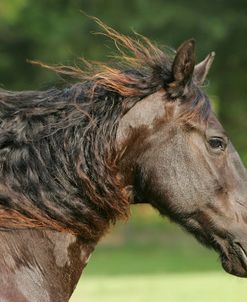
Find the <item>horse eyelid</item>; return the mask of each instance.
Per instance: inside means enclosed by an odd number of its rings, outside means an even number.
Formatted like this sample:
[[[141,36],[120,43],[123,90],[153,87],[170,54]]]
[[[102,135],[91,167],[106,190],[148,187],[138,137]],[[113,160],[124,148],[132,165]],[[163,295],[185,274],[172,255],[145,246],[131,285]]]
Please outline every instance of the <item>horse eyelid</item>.
[[[208,143],[210,147],[216,151],[225,151],[226,148],[228,143],[228,140],[222,137],[217,136],[213,136],[208,139]]]

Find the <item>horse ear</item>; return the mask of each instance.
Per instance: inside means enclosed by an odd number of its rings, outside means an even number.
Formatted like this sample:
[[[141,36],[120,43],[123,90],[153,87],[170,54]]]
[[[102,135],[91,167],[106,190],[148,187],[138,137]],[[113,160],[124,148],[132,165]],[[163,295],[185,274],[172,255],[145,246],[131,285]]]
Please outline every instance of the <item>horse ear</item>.
[[[178,48],[172,67],[173,81],[173,85],[182,87],[181,86],[185,87],[190,81],[193,75],[194,68],[195,64],[195,40],[191,39],[186,41]]]
[[[194,78],[194,82],[198,85],[202,85],[204,82],[211,66],[213,62],[215,56],[215,52],[211,52],[204,60],[195,66],[193,77]]]

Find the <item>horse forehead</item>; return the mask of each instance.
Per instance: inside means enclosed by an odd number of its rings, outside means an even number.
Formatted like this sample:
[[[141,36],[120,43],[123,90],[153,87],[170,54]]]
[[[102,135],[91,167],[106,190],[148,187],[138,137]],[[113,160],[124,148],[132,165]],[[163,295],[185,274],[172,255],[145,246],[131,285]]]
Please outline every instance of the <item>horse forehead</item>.
[[[211,112],[208,119],[207,123],[207,127],[209,128],[216,129],[222,132],[224,132],[224,129],[222,125],[218,119],[215,113],[211,111]]]
[[[165,104],[164,97],[165,91],[162,89],[145,98],[140,101],[129,110],[123,117],[120,121],[117,133],[117,141],[123,141],[128,135],[131,130],[140,127],[145,126],[151,129],[155,121],[165,117],[166,110],[165,109]]]
[[[165,110],[164,94],[164,90],[159,90],[138,102],[138,103],[125,114],[121,121],[122,123],[126,123],[127,120],[130,124],[134,126],[137,124],[138,126],[145,125],[150,125],[154,119],[160,118],[160,117],[164,116]]]

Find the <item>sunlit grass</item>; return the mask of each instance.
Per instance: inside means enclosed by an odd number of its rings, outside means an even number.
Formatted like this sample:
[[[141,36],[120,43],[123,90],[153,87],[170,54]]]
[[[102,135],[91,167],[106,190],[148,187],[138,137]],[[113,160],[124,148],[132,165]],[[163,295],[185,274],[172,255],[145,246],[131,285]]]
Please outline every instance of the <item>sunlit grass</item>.
[[[92,256],[70,301],[75,302],[157,302],[165,301],[170,302],[238,302],[246,301],[247,295],[247,280],[228,275],[223,270],[215,252],[206,249],[197,243],[192,236],[185,234],[174,225],[164,224],[162,220],[150,221],[144,221],[136,217],[126,226],[118,228],[103,244],[99,245]]]
[[[222,270],[216,254],[203,248],[192,240],[187,241],[179,241],[171,242],[166,245],[142,245],[128,244],[124,246],[111,247],[107,246],[101,246],[96,250],[91,259],[89,264],[84,273],[71,300],[73,302],[85,301],[92,302],[100,301],[101,302],[135,302],[184,301],[196,302],[201,301],[232,301],[236,302],[247,295],[247,285],[244,280],[237,279],[227,275]]]
[[[236,277],[229,276],[222,272],[206,272],[202,273],[185,273],[181,274],[177,273],[171,274],[125,276],[104,276],[100,277],[94,276],[87,276],[81,280],[71,300],[71,302],[130,302],[157,302],[161,301],[176,302],[180,301],[187,302],[229,302],[246,301],[247,295],[247,284],[246,280],[236,278]]]

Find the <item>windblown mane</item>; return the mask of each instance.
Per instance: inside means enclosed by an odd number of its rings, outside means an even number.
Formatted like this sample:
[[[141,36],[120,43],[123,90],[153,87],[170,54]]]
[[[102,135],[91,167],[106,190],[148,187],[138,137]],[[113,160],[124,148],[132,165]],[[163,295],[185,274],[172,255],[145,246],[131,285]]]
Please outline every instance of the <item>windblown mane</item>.
[[[127,218],[129,213],[128,194],[121,183],[116,164],[119,155],[115,142],[116,132],[119,121],[126,111],[142,98],[160,89],[171,81],[171,57],[160,50],[144,37],[138,36],[136,40],[119,34],[96,19],[108,36],[114,40],[122,55],[121,64],[113,67],[98,63],[86,63],[87,67],[84,71],[77,67],[65,66],[52,66],[37,62],[35,63],[54,71],[75,78],[81,82],[65,89],[53,89],[45,91],[12,92],[0,91],[0,228],[50,228],[61,231],[67,231],[82,236],[84,240],[97,240],[105,231],[110,223],[114,223],[118,218]],[[133,55],[124,54],[124,50]]]

